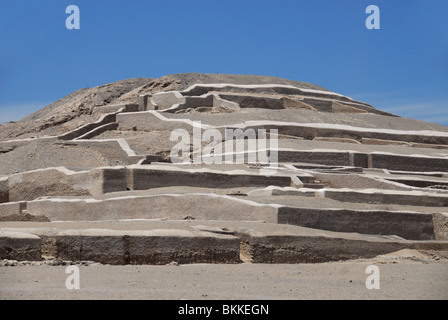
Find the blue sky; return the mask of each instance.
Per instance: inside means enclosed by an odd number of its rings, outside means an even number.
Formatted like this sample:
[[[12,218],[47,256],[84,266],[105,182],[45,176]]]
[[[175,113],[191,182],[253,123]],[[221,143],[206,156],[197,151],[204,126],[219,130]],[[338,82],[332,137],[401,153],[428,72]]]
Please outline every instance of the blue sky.
[[[135,0],[120,1],[90,0],[2,0],[0,14],[0,123],[21,118],[81,88],[91,87],[133,77],[159,77],[167,74],[189,72],[268,75],[315,83],[329,89],[369,103],[378,108],[404,116],[448,125],[448,0],[312,0],[237,0],[214,1],[210,0],[171,1]],[[77,5],[81,13],[81,30],[69,30],[65,28],[66,6]],[[365,12],[368,5],[377,5],[381,11],[381,30],[369,30],[364,26],[368,16]]]

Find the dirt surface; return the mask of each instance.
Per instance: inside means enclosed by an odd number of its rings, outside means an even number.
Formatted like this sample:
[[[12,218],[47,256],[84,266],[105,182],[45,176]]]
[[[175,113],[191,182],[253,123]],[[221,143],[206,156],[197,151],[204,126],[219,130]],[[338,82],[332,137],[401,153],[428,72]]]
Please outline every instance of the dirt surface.
[[[0,154],[0,160],[3,164],[0,168],[0,175],[9,175],[14,173],[23,172],[46,168],[63,166],[68,167],[92,167],[107,166],[111,164],[106,157],[99,152],[91,148],[73,145],[66,145],[59,143],[52,143],[36,141],[5,154]]]
[[[61,299],[65,300],[96,299],[203,300],[263,300],[354,299],[404,300],[409,299],[429,300],[434,299],[448,299],[448,263],[432,261],[422,257],[417,253],[405,257],[383,256],[376,259],[320,264],[280,265],[205,265],[131,266],[116,267],[96,265],[80,266],[80,278],[81,290],[69,291],[65,286],[66,276],[66,266],[0,267],[0,299]],[[366,270],[369,265],[376,265],[380,272],[380,290],[367,290],[366,285],[367,275]]]
[[[97,120],[92,114],[93,108],[98,106],[102,106],[115,103],[117,99],[126,93],[153,80],[149,78],[133,78],[97,87],[80,89],[50,105],[26,117],[20,121],[6,124],[0,126],[0,141],[24,138],[38,137],[48,135],[58,135],[67,132],[85,124]]]
[[[169,75],[157,79],[149,78],[132,78],[92,88],[86,88],[78,90],[50,105],[26,117],[20,121],[0,125],[0,141],[36,137],[60,135],[90,122],[96,121],[99,116],[93,116],[92,112],[95,107],[111,104],[119,104],[136,103],[139,95],[148,94],[164,91],[183,90],[198,82],[203,84],[212,83],[257,84],[275,84],[292,85],[303,88],[329,91],[319,86],[308,83],[266,76],[238,75],[224,75],[189,73]]]

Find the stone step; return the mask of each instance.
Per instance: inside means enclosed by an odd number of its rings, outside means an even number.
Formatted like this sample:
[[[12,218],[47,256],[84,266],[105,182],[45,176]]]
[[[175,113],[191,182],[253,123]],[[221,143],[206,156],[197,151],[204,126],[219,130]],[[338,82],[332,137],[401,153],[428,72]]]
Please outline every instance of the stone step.
[[[441,145],[448,145],[448,133],[439,131],[431,131],[427,130],[415,131],[384,129],[367,128],[333,124],[311,123],[299,123],[293,122],[260,120],[258,121],[250,121],[228,125],[213,126],[202,123],[202,129],[240,129],[245,132],[252,129],[256,131],[263,129],[267,131],[278,130],[278,135],[304,138],[310,140],[317,138],[332,138],[351,139],[360,142],[364,139],[374,139],[385,142],[392,141],[410,146],[419,147],[422,143],[427,147],[434,144],[438,149]],[[122,113],[117,115],[116,118],[122,130],[130,130],[135,127],[140,131],[169,130],[184,129],[191,133],[193,128],[193,120],[187,118],[171,118],[155,111],[148,111],[136,113]]]
[[[325,185],[324,184],[316,183],[304,183],[303,186],[303,188],[314,189],[321,189],[325,188]]]
[[[448,179],[444,178],[426,177],[411,177],[387,175],[383,175],[382,177],[387,180],[390,181],[402,184],[409,186],[420,188],[426,188],[434,186],[448,186]]]
[[[433,221],[433,214],[422,213],[418,212],[374,210],[327,209],[302,208],[290,207],[280,207],[278,213],[278,223],[331,231],[378,235],[393,235],[410,240],[432,240],[436,239],[434,222]]]
[[[227,196],[211,194],[190,193],[182,194],[156,194],[133,196],[120,195],[115,198],[97,199],[92,198],[78,199],[48,198],[28,202],[26,207],[27,219],[33,221],[108,221],[128,219],[146,219],[223,221],[260,221],[276,224],[287,224],[340,232],[349,232],[365,234],[390,235],[396,235],[406,239],[421,240],[428,240],[435,239],[435,229],[447,229],[441,225],[434,226],[433,214],[411,211],[393,211],[380,208],[369,210],[342,208],[335,202],[335,207],[319,208],[274,204],[261,204],[256,202],[257,198],[264,198],[277,195],[293,197],[315,197],[316,193],[321,193],[313,189],[296,189],[292,188],[282,189],[270,188],[246,193],[248,197]],[[10,206],[19,211],[20,205],[9,204],[0,206]],[[11,217],[8,221],[20,220],[20,211],[17,218]],[[316,199],[307,201],[320,201]]]
[[[251,222],[222,222],[206,221],[186,222],[164,221],[139,221],[96,223],[77,223],[73,222],[45,224],[38,224],[39,228],[30,228],[28,223],[0,229],[0,259],[24,261],[28,260],[35,261],[44,257],[76,262],[89,261],[115,265],[163,265],[175,262],[182,264],[202,263],[229,264],[245,262],[258,263],[318,263],[363,258],[370,258],[404,249],[433,250],[448,251],[448,241],[410,241],[391,236],[374,236],[324,231],[294,226],[255,223]]]
[[[145,265],[149,264],[156,265],[164,265],[174,261],[181,264],[202,263],[240,263],[239,253],[240,247],[239,239],[234,236],[203,232],[195,230],[157,229],[148,231],[140,230],[129,231],[100,229],[63,230],[47,229],[29,230],[39,235],[14,232],[0,232],[0,259],[19,260],[40,260],[42,255],[68,261],[90,261],[114,265]],[[29,249],[22,249],[32,245],[32,255]]]
[[[72,140],[77,138],[93,130],[106,124],[116,122],[116,117],[118,113],[123,111],[124,109],[123,108],[113,113],[103,115],[98,121],[84,125],[78,128],[64,134],[58,137],[59,140]]]
[[[114,122],[111,122],[95,128],[88,132],[73,140],[87,140],[97,136],[107,131],[112,131],[117,129],[118,127],[118,123]]]
[[[245,230],[236,234],[242,240],[241,251],[241,255],[248,261],[252,263],[288,264],[303,263],[321,263],[333,261],[339,261],[355,259],[369,259],[381,255],[405,249],[434,250],[448,251],[448,241],[423,241],[419,242],[403,241],[391,238],[369,237],[358,237],[354,238],[335,234],[315,234],[311,236],[297,232],[288,232],[280,233],[272,230],[260,232],[259,230]]]
[[[19,215],[24,211],[22,210],[26,210],[27,205],[27,201],[22,201],[20,202],[13,202],[0,204],[0,221],[2,220],[1,219],[17,215]]]
[[[131,190],[142,190],[156,188],[175,186],[188,186],[197,187],[220,188],[249,187],[276,185],[281,186],[291,186],[293,183],[291,175],[275,175],[263,174],[261,169],[256,172],[244,171],[240,170],[236,171],[224,171],[205,169],[196,169],[178,168],[171,166],[165,166],[154,165],[142,167],[131,166],[126,169],[127,187]]]
[[[136,112],[141,111],[138,104],[116,104],[118,105],[113,105],[99,106],[94,108],[93,110],[93,114],[106,114],[122,112]]]
[[[243,130],[252,129],[264,129],[268,130],[277,129],[279,134],[291,136],[304,137],[311,139],[320,137],[347,138],[359,141],[366,138],[387,141],[393,141],[411,143],[417,143],[441,145],[448,145],[448,133],[437,131],[412,131],[385,129],[373,129],[334,124],[321,124],[299,123],[260,121],[254,121],[241,124],[239,125]]]
[[[27,213],[36,217],[44,217],[52,221],[99,221],[123,219],[159,219],[182,220],[237,220],[277,222],[277,205],[262,205],[255,202],[237,198],[212,194],[154,194],[143,196],[123,196],[101,200],[91,198],[77,199],[49,198],[27,202]]]
[[[375,152],[369,153],[329,150],[309,150],[305,151],[295,150],[286,150],[278,149],[278,161],[281,163],[288,163],[303,162],[336,167],[348,167],[384,169],[397,171],[418,172],[432,172],[437,171],[444,172],[448,172],[448,158],[442,157],[433,157],[421,155],[403,155]]]
[[[26,261],[37,261],[41,259],[41,239],[37,236],[30,233],[26,233],[10,231],[6,231],[0,230],[0,260],[6,259],[11,260]]]
[[[426,172],[406,171],[399,171],[389,170],[385,170],[385,174],[386,173],[393,175],[399,175],[404,176],[402,175],[415,176],[433,177],[442,178],[448,178],[448,174],[443,172]]]
[[[311,197],[332,199],[340,202],[353,203],[378,204],[385,204],[422,207],[448,207],[448,193],[443,191],[428,189],[423,190],[419,189],[402,191],[402,190],[364,189],[354,189],[344,188],[340,189],[334,188],[319,188],[318,190],[311,188],[302,188],[286,187],[270,186],[263,189],[258,189],[250,191],[247,195],[254,196],[288,196]]]
[[[390,190],[368,189],[362,190],[340,189],[326,189],[322,191],[322,195],[327,198],[343,202],[351,202],[371,204],[385,204],[406,205],[432,207],[448,207],[448,195],[419,191],[400,191]]]
[[[310,174],[283,169],[275,175],[264,174],[261,169],[251,169],[241,166],[226,166],[220,170],[214,170],[200,167],[196,169],[178,167],[158,163],[153,165],[142,165],[126,167],[103,167],[91,169],[87,168],[83,171],[73,171],[63,167],[42,169],[24,172],[0,178],[0,203],[28,201],[47,196],[96,196],[101,194],[131,190],[145,190],[164,187],[181,186],[200,187],[213,189],[228,188],[254,188],[265,187],[270,185],[287,186],[295,185],[301,181],[305,183],[314,183],[314,177]],[[157,156],[144,156],[140,157],[134,157],[136,161],[161,161],[165,159]],[[98,141],[78,141],[75,145],[88,143],[89,148],[94,148]],[[118,141],[110,141],[111,146],[118,145]],[[117,158],[127,156],[117,154]]]

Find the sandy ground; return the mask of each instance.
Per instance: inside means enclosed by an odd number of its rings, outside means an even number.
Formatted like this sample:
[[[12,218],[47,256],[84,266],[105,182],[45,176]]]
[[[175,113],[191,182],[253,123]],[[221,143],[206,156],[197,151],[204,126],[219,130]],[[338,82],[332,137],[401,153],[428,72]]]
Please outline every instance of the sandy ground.
[[[184,90],[196,83],[274,84],[291,85],[309,89],[322,90],[328,90],[314,84],[266,76],[236,75],[222,75],[208,74],[189,73],[168,75],[158,79],[148,78],[137,78],[127,79],[91,88],[80,89],[17,122],[0,125],[0,141],[23,138],[40,137],[48,135],[54,136],[67,132],[87,123],[96,121],[98,119],[90,114],[93,108],[110,104],[117,104],[136,103],[139,95],[156,93],[161,91]],[[8,119],[1,119],[7,122]]]
[[[75,299],[109,299],[190,300],[307,300],[374,299],[385,300],[394,299],[443,300],[448,299],[448,262],[444,260],[439,262],[430,262],[413,258],[382,258],[322,264],[278,265],[253,265],[249,264],[233,265],[131,266],[122,266],[118,267],[97,265],[80,267],[80,290],[69,291],[65,284],[67,276],[65,266],[52,267],[48,266],[0,267],[0,299],[4,300],[15,299],[59,299],[64,300]],[[367,267],[374,264],[379,267],[380,275],[380,290],[370,290],[366,289],[366,281],[369,276],[366,272]]]

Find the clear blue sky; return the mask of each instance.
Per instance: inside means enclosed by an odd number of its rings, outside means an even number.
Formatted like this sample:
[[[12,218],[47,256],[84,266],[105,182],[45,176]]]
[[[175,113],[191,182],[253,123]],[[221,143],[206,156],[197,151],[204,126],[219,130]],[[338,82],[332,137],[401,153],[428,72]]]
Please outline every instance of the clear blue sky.
[[[188,72],[268,75],[315,83],[329,89],[369,103],[378,108],[404,116],[448,125],[448,0],[315,0],[311,1],[295,0],[189,0],[154,1],[150,0],[93,0],[2,0],[0,10],[0,122],[16,120],[80,88],[91,87],[133,77],[159,77],[167,74]],[[373,4],[381,9],[381,30],[369,30],[365,27],[366,7]],[[81,30],[66,30],[66,6],[76,4],[81,12]]]

